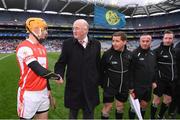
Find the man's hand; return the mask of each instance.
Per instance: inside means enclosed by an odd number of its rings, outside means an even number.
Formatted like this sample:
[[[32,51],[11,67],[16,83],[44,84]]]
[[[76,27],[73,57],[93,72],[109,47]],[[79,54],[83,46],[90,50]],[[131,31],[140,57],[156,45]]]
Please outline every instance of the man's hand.
[[[157,85],[154,81],[152,84],[152,88],[154,89],[158,86]]]
[[[62,78],[59,74],[53,73],[51,79],[54,79],[57,84],[62,84],[63,83],[63,79]]]
[[[64,79],[63,81],[62,77],[60,80],[55,80],[57,84],[63,84]]]
[[[47,75],[49,75],[49,79],[56,80],[62,79],[62,77],[58,74],[52,72]]]
[[[130,89],[129,91],[129,95],[130,93],[134,99],[136,96],[135,97],[135,93],[134,89]]]
[[[55,99],[52,95],[50,91],[48,92],[49,94],[50,107],[54,110],[56,109],[56,103]]]
[[[129,93],[132,94],[134,90],[135,89],[129,89]]]

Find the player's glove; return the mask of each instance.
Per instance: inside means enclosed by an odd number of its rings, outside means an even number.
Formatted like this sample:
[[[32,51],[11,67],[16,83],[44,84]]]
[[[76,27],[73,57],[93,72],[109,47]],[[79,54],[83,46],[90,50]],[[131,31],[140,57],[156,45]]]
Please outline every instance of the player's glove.
[[[43,76],[43,77],[47,79],[58,80],[62,79],[60,75],[52,72],[51,72],[47,74]]]

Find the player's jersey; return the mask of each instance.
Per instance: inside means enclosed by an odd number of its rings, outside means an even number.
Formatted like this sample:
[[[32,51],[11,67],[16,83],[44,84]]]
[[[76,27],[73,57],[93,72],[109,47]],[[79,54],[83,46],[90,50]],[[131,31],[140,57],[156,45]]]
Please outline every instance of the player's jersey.
[[[36,91],[43,90],[46,86],[47,88],[47,83],[46,79],[40,76],[39,76],[28,67],[28,64],[32,62],[33,61],[37,61],[45,68],[49,67],[48,66],[47,60],[46,51],[45,47],[40,44],[35,44],[31,41],[28,39],[19,44],[16,50],[16,54],[17,60],[19,64],[20,70],[20,74],[19,87],[24,90],[32,91]]]

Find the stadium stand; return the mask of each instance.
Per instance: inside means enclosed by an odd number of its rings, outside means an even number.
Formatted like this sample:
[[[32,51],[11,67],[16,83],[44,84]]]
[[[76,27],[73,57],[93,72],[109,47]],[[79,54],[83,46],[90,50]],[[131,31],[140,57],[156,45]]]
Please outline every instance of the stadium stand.
[[[140,35],[144,33],[148,33],[152,35],[153,39],[152,48],[154,48],[158,45],[159,41],[162,37],[163,32],[167,29],[174,31],[177,41],[180,37],[180,21],[175,18],[180,18],[180,16],[179,12],[171,14],[167,14],[155,16],[148,17],[128,18],[126,20],[126,24],[125,28],[119,29],[106,29],[102,27],[93,25],[93,17],[89,16],[85,16],[63,15],[56,14],[38,13],[23,12],[5,11],[0,11],[1,15],[0,20],[0,41],[1,46],[7,40],[8,43],[17,43],[13,41],[20,40],[22,40],[26,38],[27,35],[25,31],[24,22],[29,16],[40,17],[41,17],[47,21],[49,25],[49,32],[48,41],[45,42],[48,49],[48,51],[59,51],[60,49],[61,48],[56,48],[57,45],[61,44],[62,40],[65,40],[71,37],[72,37],[72,25],[73,21],[79,18],[81,18],[85,19],[89,22],[90,26],[90,37],[93,37],[101,41],[102,45],[102,50],[105,50],[110,47],[111,42],[108,42],[111,40],[111,36],[115,31],[119,31],[119,30],[123,31],[127,33],[129,42],[127,46],[131,50],[135,49],[138,45],[137,40],[139,39]],[[4,49],[4,47],[0,47],[1,51],[5,52],[9,52],[9,51],[13,52],[15,48],[12,50],[8,50]],[[49,19],[49,18],[53,18],[54,19]],[[15,44],[13,45],[16,46]]]

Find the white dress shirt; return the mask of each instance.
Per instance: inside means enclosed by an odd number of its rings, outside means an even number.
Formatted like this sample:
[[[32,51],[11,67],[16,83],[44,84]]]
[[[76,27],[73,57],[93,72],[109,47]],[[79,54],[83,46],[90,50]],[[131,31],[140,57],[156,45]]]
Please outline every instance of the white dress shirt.
[[[87,36],[82,40],[78,40],[79,44],[80,43],[85,49],[88,43],[88,37]]]

